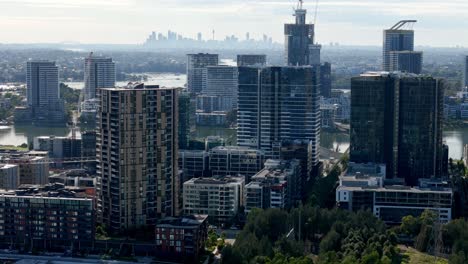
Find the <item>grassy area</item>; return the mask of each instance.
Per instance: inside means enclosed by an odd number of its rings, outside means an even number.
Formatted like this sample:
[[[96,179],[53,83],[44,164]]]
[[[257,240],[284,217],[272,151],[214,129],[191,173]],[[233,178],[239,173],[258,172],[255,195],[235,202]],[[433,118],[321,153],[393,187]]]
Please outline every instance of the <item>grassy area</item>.
[[[0,150],[11,150],[22,151],[26,151],[29,149],[26,147],[17,146],[7,145],[0,145]]]
[[[400,247],[402,258],[402,263],[407,264],[424,264],[428,263],[441,264],[448,264],[448,260],[447,259],[439,258],[435,259],[435,257],[427,254],[425,253],[420,252],[413,248],[407,248],[403,246]]]

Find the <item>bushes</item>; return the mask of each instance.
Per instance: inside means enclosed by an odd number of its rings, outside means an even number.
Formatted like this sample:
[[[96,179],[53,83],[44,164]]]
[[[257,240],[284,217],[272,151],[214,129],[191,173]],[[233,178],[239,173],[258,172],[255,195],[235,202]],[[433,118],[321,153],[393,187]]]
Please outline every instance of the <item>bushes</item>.
[[[255,210],[249,214],[247,223],[242,231],[238,236],[233,247],[227,246],[223,252],[223,263],[312,263],[311,259],[306,256],[310,253],[319,253],[318,263],[392,263],[398,260],[398,253],[396,247],[396,239],[394,234],[386,231],[386,226],[369,212],[362,212],[354,213],[346,211],[321,209],[317,207],[305,206],[288,212],[277,209]],[[314,245],[319,245],[318,250],[314,250]]]

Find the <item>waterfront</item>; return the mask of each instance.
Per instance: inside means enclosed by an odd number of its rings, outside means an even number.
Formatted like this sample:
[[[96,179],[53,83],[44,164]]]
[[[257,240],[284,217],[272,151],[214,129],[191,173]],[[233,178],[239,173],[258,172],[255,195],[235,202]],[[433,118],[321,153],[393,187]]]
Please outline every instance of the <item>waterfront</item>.
[[[184,87],[186,83],[186,74],[168,73],[131,73],[131,75],[140,76],[144,76],[148,79],[143,83],[150,85],[158,85],[161,87]],[[78,89],[79,90],[84,88],[84,82],[64,82],[65,84],[74,89]],[[123,81],[118,83],[117,81],[116,86],[123,86],[127,85],[129,81]]]
[[[49,128],[30,126],[18,126],[0,126],[0,145],[12,145],[17,146],[26,143],[31,143],[34,137],[41,136],[47,136],[51,135],[58,136],[71,136],[71,129],[67,127],[57,128],[58,127]],[[449,157],[455,159],[460,159],[463,155],[463,146],[468,143],[468,129],[455,129],[448,131],[444,131],[444,140],[449,147]],[[321,142],[322,147],[343,152],[347,150],[349,146],[349,135],[342,133],[333,133],[322,131]],[[198,127],[194,137],[198,139],[203,139],[206,137],[211,135],[225,138],[227,144],[236,144],[236,133],[235,129],[225,128]],[[77,136],[80,136],[79,132],[77,132]]]

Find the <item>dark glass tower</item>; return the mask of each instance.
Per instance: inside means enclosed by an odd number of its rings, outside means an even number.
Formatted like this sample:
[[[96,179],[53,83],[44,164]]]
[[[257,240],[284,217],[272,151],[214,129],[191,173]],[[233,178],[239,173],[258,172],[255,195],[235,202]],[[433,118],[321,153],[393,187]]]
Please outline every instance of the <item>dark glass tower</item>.
[[[254,147],[264,150],[267,158],[280,158],[280,151],[282,143],[287,141],[306,140],[311,143],[311,164],[318,165],[318,152],[320,133],[319,91],[318,78],[318,67],[304,66],[302,67],[268,67],[260,69],[245,67],[239,67],[239,94],[238,117],[238,145]]]
[[[399,71],[419,74],[421,73],[422,63],[422,52],[414,52],[414,30],[410,29],[402,29],[406,26],[410,26],[416,22],[416,20],[401,20],[389,29],[384,30],[383,45],[383,71]]]
[[[398,175],[405,178],[407,184],[416,186],[418,178],[427,178],[433,176],[438,177],[445,174],[442,170],[443,164],[442,160],[443,152],[442,136],[443,114],[444,82],[430,77],[406,77],[401,79],[400,84],[400,92],[399,105],[400,109],[399,120],[399,130],[398,139],[399,143],[398,154]]]
[[[303,9],[302,4],[302,0],[300,0],[297,8],[294,15],[296,19],[294,24],[284,24],[285,40],[285,44],[286,64],[292,66],[298,66],[309,65],[309,45],[313,45],[314,41],[314,24],[306,24],[306,16],[307,10]]]
[[[442,134],[444,81],[429,77],[404,74],[371,73],[352,78],[351,109],[351,137],[350,160],[362,163],[366,162],[385,163],[387,167],[387,178],[404,178],[407,185],[417,185],[419,178],[439,177],[445,175],[444,166]]]

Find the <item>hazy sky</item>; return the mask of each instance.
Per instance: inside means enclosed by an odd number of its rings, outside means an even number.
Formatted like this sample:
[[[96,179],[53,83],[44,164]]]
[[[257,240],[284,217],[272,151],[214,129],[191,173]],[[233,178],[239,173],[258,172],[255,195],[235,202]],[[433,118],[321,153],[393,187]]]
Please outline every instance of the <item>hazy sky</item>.
[[[248,30],[252,38],[260,38],[263,33],[270,35],[275,41],[283,42],[283,23],[293,21],[292,9],[296,1],[292,0],[0,0],[0,43],[23,43],[75,41],[86,43],[142,43],[151,31],[165,32],[169,29],[195,38],[197,32],[202,32],[204,39],[211,35],[211,30],[216,29],[216,39],[222,39],[227,35],[233,34],[243,38]],[[382,45],[382,29],[390,27],[400,19],[417,19],[418,23],[413,27],[416,31],[416,45],[445,46],[453,46],[457,45],[468,46],[468,0],[320,0],[317,19],[316,32],[317,41],[321,43],[338,42],[342,44],[369,45]],[[315,5],[315,1],[305,0],[305,7],[309,10],[308,20],[313,22]]]

